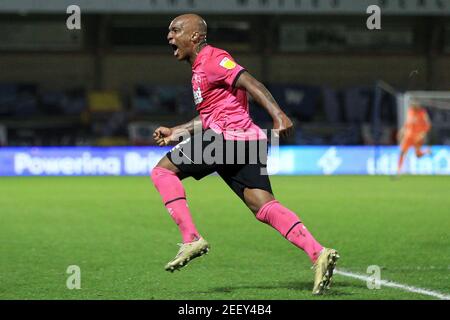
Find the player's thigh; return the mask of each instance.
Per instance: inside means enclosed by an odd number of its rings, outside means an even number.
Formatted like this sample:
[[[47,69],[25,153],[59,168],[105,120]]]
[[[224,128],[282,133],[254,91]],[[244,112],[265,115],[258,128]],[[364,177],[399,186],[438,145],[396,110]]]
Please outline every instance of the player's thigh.
[[[275,200],[275,198],[273,194],[266,190],[255,188],[250,188],[246,187],[244,190],[244,200],[248,208],[255,214],[267,203],[271,201]]]
[[[414,146],[414,141],[413,137],[409,136],[405,136],[401,143],[400,148],[400,149],[402,153],[406,153],[410,147]]]
[[[226,165],[217,171],[221,177],[234,192],[247,206],[255,215],[263,205],[268,202],[274,200],[274,198],[269,177],[265,172],[263,164],[245,164],[243,165]]]
[[[424,144],[425,140],[426,133],[424,132],[418,132],[414,138],[414,145],[417,149],[418,146],[419,148]]]
[[[178,174],[180,171],[168,158],[166,155],[164,157],[160,159],[156,166],[164,168]]]

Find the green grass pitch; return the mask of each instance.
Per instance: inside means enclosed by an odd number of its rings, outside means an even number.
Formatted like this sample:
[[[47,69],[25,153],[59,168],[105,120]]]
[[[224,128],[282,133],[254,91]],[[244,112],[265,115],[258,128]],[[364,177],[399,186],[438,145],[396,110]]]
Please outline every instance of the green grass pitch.
[[[364,281],[336,275],[333,288],[327,295],[319,297],[310,296],[313,275],[307,256],[268,226],[257,221],[251,213],[216,175],[200,181],[189,179],[184,181],[190,207],[199,230],[211,245],[210,254],[195,260],[182,270],[172,274],[164,271],[164,266],[176,253],[181,239],[176,226],[166,211],[149,177],[60,177],[0,178],[0,299],[434,299],[428,296],[387,287],[370,291]],[[286,206],[295,211],[322,244],[338,249],[342,255],[337,268],[364,275],[369,265],[378,265],[381,269],[381,278],[450,295],[450,198],[449,193],[450,177],[408,176],[392,182],[389,177],[345,176],[313,177],[271,177],[275,196]],[[66,286],[68,265],[78,265],[81,269],[81,290],[69,290]]]

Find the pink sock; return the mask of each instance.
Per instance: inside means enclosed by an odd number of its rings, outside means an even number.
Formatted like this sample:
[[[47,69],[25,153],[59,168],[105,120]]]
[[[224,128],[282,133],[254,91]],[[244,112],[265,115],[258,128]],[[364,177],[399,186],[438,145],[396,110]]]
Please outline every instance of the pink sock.
[[[312,262],[314,263],[318,257],[323,247],[319,244],[301,222],[295,213],[284,207],[276,200],[273,200],[262,206],[256,215],[256,218],[260,221],[270,225],[278,231],[284,237],[289,241],[306,252]]]
[[[200,236],[194,224],[187,204],[185,191],[181,182],[175,173],[167,169],[160,167],[154,167],[151,173],[151,178],[156,188],[160,194],[164,203],[164,204],[172,218],[178,226],[183,238],[183,243],[191,242],[201,237]]]

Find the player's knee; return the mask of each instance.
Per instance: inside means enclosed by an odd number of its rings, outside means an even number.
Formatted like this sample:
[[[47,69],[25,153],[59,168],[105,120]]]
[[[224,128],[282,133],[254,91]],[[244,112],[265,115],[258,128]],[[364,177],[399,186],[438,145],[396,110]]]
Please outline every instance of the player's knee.
[[[256,216],[256,215],[259,211],[262,206],[257,204],[251,203],[246,203],[247,207],[251,210],[254,215]]]
[[[156,185],[161,178],[164,178],[164,176],[173,175],[175,175],[175,173],[166,168],[156,165],[152,170],[150,176],[154,184]]]
[[[262,206],[258,205],[249,205],[247,204],[248,207],[252,213],[256,216],[260,210]]]
[[[179,172],[178,168],[165,156],[159,161],[153,169],[152,172],[157,168],[160,168],[155,172],[167,170],[172,173],[176,174]],[[163,169],[165,170],[160,170]]]
[[[266,191],[260,190],[256,190],[245,189],[244,194],[245,202],[248,208],[256,215],[264,205],[271,201],[275,199],[272,194]]]
[[[156,184],[159,178],[163,172],[162,172],[160,167],[156,166],[151,170],[151,171],[150,175],[151,179],[156,186]]]
[[[259,211],[262,206],[260,202],[255,199],[250,199],[252,198],[245,197],[245,203],[248,208],[252,211],[252,213],[256,215],[258,211]]]
[[[268,223],[270,221],[271,217],[274,217],[274,214],[277,215],[278,210],[273,211],[274,205],[279,204],[279,202],[275,199],[266,202],[259,207],[257,211],[254,212],[255,216],[257,220],[264,223]]]

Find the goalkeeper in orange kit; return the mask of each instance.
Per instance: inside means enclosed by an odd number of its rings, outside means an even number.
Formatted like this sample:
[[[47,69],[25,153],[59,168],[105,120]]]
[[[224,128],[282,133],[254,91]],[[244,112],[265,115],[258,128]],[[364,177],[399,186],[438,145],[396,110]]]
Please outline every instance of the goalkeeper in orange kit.
[[[407,113],[407,117],[404,126],[399,132],[400,150],[400,156],[398,162],[398,167],[397,174],[400,175],[405,157],[410,147],[414,147],[416,155],[418,158],[431,153],[430,149],[423,151],[421,149],[425,141],[427,135],[431,128],[431,123],[426,110],[419,104],[417,100],[412,100],[410,107]]]

